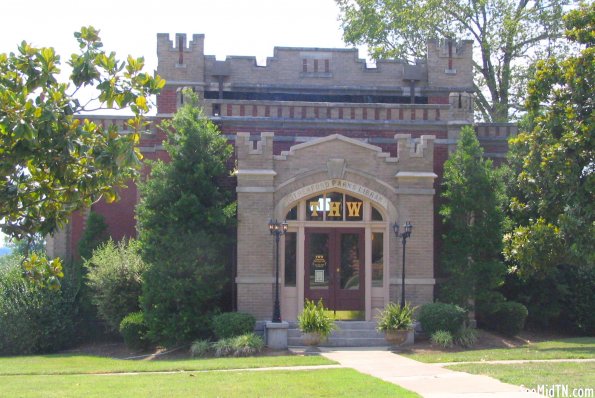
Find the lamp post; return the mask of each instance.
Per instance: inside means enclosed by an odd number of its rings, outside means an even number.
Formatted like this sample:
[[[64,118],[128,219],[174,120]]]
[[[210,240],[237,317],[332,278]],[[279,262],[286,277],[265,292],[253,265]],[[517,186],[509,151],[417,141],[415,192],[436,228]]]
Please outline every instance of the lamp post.
[[[402,309],[405,304],[405,270],[406,248],[406,241],[411,235],[412,230],[413,226],[410,221],[407,221],[404,226],[404,231],[399,234],[400,228],[399,224],[395,222],[393,225],[393,230],[396,236],[402,238],[403,253],[402,256],[402,288],[401,301],[400,305]]]
[[[269,228],[270,234],[275,236],[276,253],[275,258],[275,300],[274,305],[272,322],[277,323],[281,323],[280,303],[279,298],[279,246],[280,236],[285,234],[287,231],[288,225],[286,221],[280,223],[276,220],[271,219],[268,224]]]

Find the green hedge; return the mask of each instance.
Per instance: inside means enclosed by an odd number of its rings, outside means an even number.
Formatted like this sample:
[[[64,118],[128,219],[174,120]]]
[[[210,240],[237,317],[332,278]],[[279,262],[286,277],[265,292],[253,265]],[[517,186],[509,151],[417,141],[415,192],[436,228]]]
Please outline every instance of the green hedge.
[[[61,291],[54,291],[29,284],[22,276],[21,257],[17,255],[0,257],[0,355],[21,355],[53,352],[66,348],[76,342],[76,330],[78,315],[78,308],[76,299],[78,290],[67,278],[63,278]]]
[[[145,323],[143,313],[139,311],[140,312],[134,312],[129,314],[123,318],[120,324],[119,330],[127,346],[132,349],[137,350],[143,349],[148,347],[148,343],[146,338],[147,332],[147,327]]]
[[[456,335],[464,325],[467,318],[466,311],[457,305],[442,303],[431,303],[423,305],[420,309],[418,319],[420,321],[423,331],[429,335],[431,335],[440,330],[449,332],[453,335]]]
[[[227,312],[229,313],[224,313],[214,316],[212,321],[213,333],[219,339],[225,339],[252,333],[255,327],[255,318],[249,314],[237,312]]]
[[[528,313],[527,308],[521,303],[510,301],[499,303],[485,316],[484,321],[488,329],[498,332],[507,336],[514,336],[523,330]]]

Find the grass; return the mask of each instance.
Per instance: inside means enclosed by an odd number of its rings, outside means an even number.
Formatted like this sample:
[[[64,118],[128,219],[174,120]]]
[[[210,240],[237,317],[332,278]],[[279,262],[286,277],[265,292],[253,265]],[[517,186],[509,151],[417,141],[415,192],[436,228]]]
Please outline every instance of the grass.
[[[230,358],[168,360],[155,360],[151,361],[114,359],[110,358],[76,354],[58,354],[56,355],[7,357],[0,357],[0,375],[56,375],[106,373],[173,371],[182,370],[186,371],[236,369],[267,367],[315,365],[335,364],[335,362],[321,356],[273,356]]]
[[[529,359],[533,360],[546,359],[580,359],[595,358],[595,338],[589,337],[583,337],[579,338],[571,338],[551,340],[529,344],[521,347],[514,348],[471,350],[456,352],[404,353],[403,355],[415,360],[428,363],[436,363],[501,360],[516,360]]]
[[[570,362],[549,362],[547,363],[527,363],[510,365],[492,364],[464,364],[448,366],[448,369],[476,374],[486,375],[500,380],[503,382],[521,386],[530,389],[536,389],[540,385],[545,385],[551,387],[557,385],[568,386],[570,397],[574,388],[591,389],[591,395],[581,395],[584,396],[593,396],[593,389],[595,386],[595,362],[574,363]]]
[[[330,397],[334,396],[349,397],[371,396],[375,397],[420,397],[397,386],[357,372],[351,369],[322,369],[310,371],[263,371],[253,372],[247,371],[192,373],[123,375],[80,375],[0,376],[0,390],[3,396],[34,397],[115,397],[188,397],[192,396],[213,397],[255,396],[262,397]]]

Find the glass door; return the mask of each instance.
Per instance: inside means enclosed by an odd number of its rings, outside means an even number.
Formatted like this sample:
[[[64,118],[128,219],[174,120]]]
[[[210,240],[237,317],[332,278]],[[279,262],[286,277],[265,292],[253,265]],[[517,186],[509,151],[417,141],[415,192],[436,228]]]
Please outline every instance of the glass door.
[[[364,264],[365,260],[364,249],[364,228],[335,228],[331,229],[317,228],[306,228],[305,260],[305,298],[317,301],[322,299],[326,307],[333,311],[338,319],[364,319]]]

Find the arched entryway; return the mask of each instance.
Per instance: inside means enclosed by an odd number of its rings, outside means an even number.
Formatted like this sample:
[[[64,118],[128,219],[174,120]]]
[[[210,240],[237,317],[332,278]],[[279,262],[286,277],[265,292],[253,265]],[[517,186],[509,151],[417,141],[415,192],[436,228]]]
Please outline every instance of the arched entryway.
[[[333,180],[328,183],[318,183],[312,185],[328,189],[312,193],[312,187],[301,188],[301,192],[311,193],[287,205],[284,211],[289,228],[283,243],[284,248],[282,257],[283,279],[283,311],[286,319],[294,319],[301,310],[305,299],[317,300],[321,299],[337,319],[350,320],[372,319],[372,300],[383,304],[388,294],[387,276],[388,272],[388,219],[387,212],[388,200],[370,188],[342,180]],[[300,192],[292,192],[288,197],[300,197]],[[360,194],[355,191],[365,192],[366,196]],[[285,199],[280,203],[288,203]]]
[[[276,283],[276,245],[272,242],[268,228],[268,219],[287,220],[289,228],[280,245],[280,260],[281,316],[283,320],[294,321],[303,308],[305,298],[326,297],[327,305],[338,311],[353,311],[356,317],[372,321],[377,310],[382,308],[401,291],[400,269],[397,265],[401,250],[400,245],[390,227],[392,223],[410,220],[416,225],[415,236],[408,244],[408,276],[405,297],[415,305],[431,301],[433,296],[433,181],[436,176],[432,171],[433,137],[424,136],[414,142],[409,135],[395,135],[396,151],[393,156],[374,145],[340,135],[330,135],[298,144],[279,154],[273,154],[274,133],[262,132],[256,146],[249,133],[238,133],[236,138],[238,217],[238,261],[236,278],[238,310],[251,313],[260,320],[271,319]],[[316,245],[328,248],[328,254],[313,251]],[[326,285],[329,289],[332,283],[332,291],[322,292]]]

